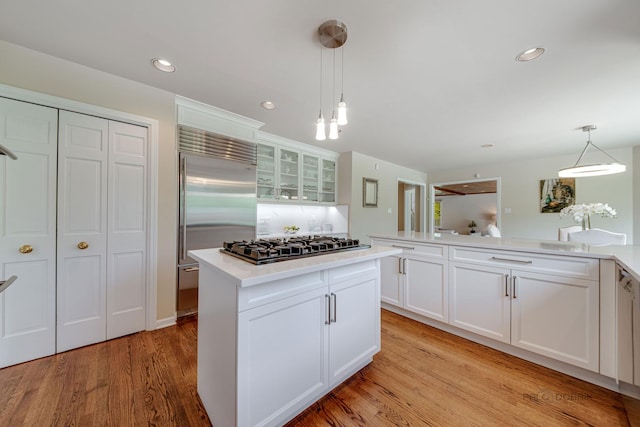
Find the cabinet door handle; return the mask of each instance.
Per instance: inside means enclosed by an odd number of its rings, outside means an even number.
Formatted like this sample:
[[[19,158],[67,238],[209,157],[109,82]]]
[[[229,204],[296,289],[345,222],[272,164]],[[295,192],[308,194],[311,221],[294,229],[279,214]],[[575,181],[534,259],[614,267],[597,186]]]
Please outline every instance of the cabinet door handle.
[[[504,258],[496,257],[491,257],[492,260],[506,262],[511,262],[523,264],[532,264],[533,262],[534,261],[528,260],[520,260]]]
[[[403,274],[403,258],[398,258],[398,268],[399,274]]]
[[[331,323],[330,310],[331,312],[331,305],[330,296],[327,294],[325,294],[326,307],[327,307],[326,315],[325,320],[325,324],[328,325]]]
[[[391,246],[397,248],[412,250],[415,250],[415,247],[414,247],[399,245],[392,244]]]
[[[403,274],[406,275],[407,273],[407,259],[405,258],[403,258]]]
[[[513,299],[516,299],[516,282],[517,276],[513,276]]]
[[[332,292],[331,295],[331,296],[333,300],[332,307],[333,305],[333,317],[334,318],[330,319],[330,324],[331,322],[336,323],[337,321],[337,298],[336,294]]]
[[[509,285],[509,276],[508,274],[504,276],[505,280],[505,296],[508,297],[509,297],[509,291],[508,293]]]

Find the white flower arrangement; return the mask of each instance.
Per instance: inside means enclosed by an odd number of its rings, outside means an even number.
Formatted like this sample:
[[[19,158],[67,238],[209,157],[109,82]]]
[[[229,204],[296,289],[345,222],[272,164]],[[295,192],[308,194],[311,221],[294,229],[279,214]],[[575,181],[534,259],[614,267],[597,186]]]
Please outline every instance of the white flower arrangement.
[[[598,215],[604,217],[610,217],[612,218],[616,216],[616,210],[606,204],[600,203],[592,203],[590,204],[579,204],[571,205],[562,209],[559,214],[561,218],[562,218],[568,215],[572,215],[575,221],[583,224],[583,228],[586,228],[586,223],[590,229],[590,217],[593,215]]]

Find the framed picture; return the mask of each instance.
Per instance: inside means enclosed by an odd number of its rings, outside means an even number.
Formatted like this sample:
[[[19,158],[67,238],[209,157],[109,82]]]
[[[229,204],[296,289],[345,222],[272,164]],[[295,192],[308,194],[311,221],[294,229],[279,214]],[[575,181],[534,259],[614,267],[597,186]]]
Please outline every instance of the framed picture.
[[[566,207],[575,204],[575,178],[553,178],[553,179],[540,180],[540,213],[557,213]]]
[[[364,177],[363,180],[363,207],[378,207],[378,180]]]

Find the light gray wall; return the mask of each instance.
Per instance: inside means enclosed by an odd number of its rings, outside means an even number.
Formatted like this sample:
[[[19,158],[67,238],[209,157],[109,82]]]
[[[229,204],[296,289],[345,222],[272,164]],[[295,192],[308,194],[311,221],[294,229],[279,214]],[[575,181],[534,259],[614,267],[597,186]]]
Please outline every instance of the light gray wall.
[[[0,43],[0,83],[37,92],[155,119],[159,121],[158,180],[158,202],[157,319],[169,318],[175,314],[175,286],[177,203],[175,125],[175,95],[171,93],[43,54],[2,41]]]
[[[540,180],[557,177],[558,169],[574,164],[579,153],[569,156],[561,156],[511,162],[502,164],[491,164],[453,170],[429,172],[429,183],[470,180],[478,173],[481,177],[501,177],[501,232],[504,237],[515,237],[557,240],[557,228],[575,224],[570,217],[561,219],[557,213],[540,213],[539,204],[539,186]],[[632,245],[634,236],[634,217],[638,215],[638,201],[633,200],[633,182],[639,182],[632,159],[635,150],[636,158],[640,157],[637,150],[631,147],[606,151],[627,164],[627,171],[620,174],[576,179],[576,203],[607,203],[617,211],[617,219],[594,217],[591,224],[593,228],[601,228],[616,232],[627,233],[627,243]],[[511,213],[505,213],[505,209],[511,209]],[[637,184],[635,191],[639,192]]]
[[[349,228],[351,237],[360,239],[364,244],[369,242],[368,235],[372,233],[392,233],[397,231],[398,180],[421,184],[426,184],[426,173],[400,166],[356,152],[349,152],[340,154],[339,165],[339,204],[349,204]],[[363,177],[378,179],[378,208],[363,207],[362,199]]]

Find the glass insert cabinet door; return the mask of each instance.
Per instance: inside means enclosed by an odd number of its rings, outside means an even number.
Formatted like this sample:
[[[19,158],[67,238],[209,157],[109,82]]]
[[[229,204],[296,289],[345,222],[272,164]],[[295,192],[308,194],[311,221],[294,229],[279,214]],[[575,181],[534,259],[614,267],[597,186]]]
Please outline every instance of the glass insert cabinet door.
[[[260,199],[275,199],[277,195],[276,192],[276,174],[275,169],[276,163],[275,154],[276,148],[270,146],[258,144],[257,149],[257,165],[256,169],[257,175],[257,197]]]
[[[299,154],[300,153],[280,148],[279,167],[279,175],[280,179],[279,198],[285,200],[298,200],[299,164]]]
[[[324,202],[335,203],[335,191],[336,169],[336,162],[331,160],[323,159],[322,162],[322,178],[321,183],[320,202]]]
[[[320,163],[318,157],[305,154],[303,154],[302,172],[303,186],[303,200],[316,202],[319,201],[319,195],[320,175],[319,170]]]

